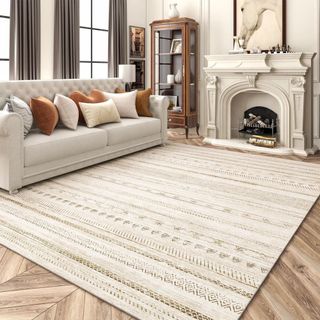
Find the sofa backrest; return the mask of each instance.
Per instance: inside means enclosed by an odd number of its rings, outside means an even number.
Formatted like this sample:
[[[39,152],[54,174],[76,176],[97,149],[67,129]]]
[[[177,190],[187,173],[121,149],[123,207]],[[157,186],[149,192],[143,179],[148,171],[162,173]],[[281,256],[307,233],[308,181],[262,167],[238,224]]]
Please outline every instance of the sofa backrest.
[[[93,89],[97,89],[109,92],[114,92],[116,88],[121,87],[123,88],[123,80],[116,78],[111,78],[107,79],[93,79],[85,80],[81,79],[55,80],[34,80],[12,81],[0,82],[0,98],[5,98],[11,95],[15,95],[29,104],[30,99],[34,97],[43,96],[51,100],[54,99],[55,94],[60,94],[68,96],[74,91],[80,91],[87,94]]]

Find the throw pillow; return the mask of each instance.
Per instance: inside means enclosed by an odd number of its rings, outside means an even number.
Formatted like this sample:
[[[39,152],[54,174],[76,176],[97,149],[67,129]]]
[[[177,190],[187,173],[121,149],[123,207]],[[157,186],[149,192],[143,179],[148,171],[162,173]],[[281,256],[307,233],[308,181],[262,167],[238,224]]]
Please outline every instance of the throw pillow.
[[[136,109],[139,116],[151,117],[153,116],[151,112],[150,111],[149,99],[152,94],[152,89],[150,88],[145,90],[137,92],[136,103]],[[115,93],[124,93],[125,91],[123,89],[119,88],[118,87],[115,91]]]
[[[114,102],[117,108],[119,113],[122,118],[139,118],[136,108],[136,101],[137,91],[138,90],[126,93],[119,93],[121,94],[103,92],[106,99],[112,99]]]
[[[79,119],[79,111],[77,106],[75,102],[71,99],[65,96],[58,94],[56,94],[54,101],[54,103],[58,110],[60,119],[63,125],[68,128],[72,130],[76,130],[77,128],[78,123]]]
[[[85,103],[80,102],[80,107],[86,123],[89,128],[91,128],[104,123],[120,122],[120,116],[115,104],[112,99],[101,103],[97,103],[93,104]]]
[[[30,106],[37,126],[43,134],[50,135],[52,134],[59,121],[59,116],[58,111],[54,104],[48,99],[44,97],[40,97],[36,98],[32,98],[30,102]]]
[[[78,91],[71,93],[69,97],[75,102],[79,110],[79,122],[81,123],[85,123],[84,117],[83,117],[79,103],[81,102],[84,103],[99,103],[104,102],[107,100],[102,92],[98,90],[92,90],[90,94],[89,95],[85,95],[85,94],[79,91]]]
[[[31,111],[30,108],[27,103],[17,97],[13,96],[9,96],[11,97],[7,99],[7,103],[4,109],[6,111],[10,112],[14,112],[18,114],[22,117],[24,125],[24,137],[28,136],[27,135],[30,131],[32,127],[33,121],[33,116]]]

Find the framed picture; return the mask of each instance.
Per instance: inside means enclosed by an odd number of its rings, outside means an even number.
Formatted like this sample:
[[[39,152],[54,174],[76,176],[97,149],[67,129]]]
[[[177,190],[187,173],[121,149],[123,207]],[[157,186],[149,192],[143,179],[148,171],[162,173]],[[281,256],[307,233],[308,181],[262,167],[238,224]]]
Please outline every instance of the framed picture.
[[[136,67],[136,82],[132,84],[132,89],[137,90],[144,90],[145,88],[145,61],[143,60],[130,60],[130,64],[134,64]]]
[[[130,41],[130,58],[145,58],[145,28],[141,27],[131,26],[129,27]]]
[[[262,50],[268,50],[279,45],[281,47],[286,45],[286,0],[234,0],[234,35],[244,40],[244,48],[248,50],[259,47]]]
[[[178,54],[182,53],[182,39],[173,39],[171,45],[170,53],[173,54]]]

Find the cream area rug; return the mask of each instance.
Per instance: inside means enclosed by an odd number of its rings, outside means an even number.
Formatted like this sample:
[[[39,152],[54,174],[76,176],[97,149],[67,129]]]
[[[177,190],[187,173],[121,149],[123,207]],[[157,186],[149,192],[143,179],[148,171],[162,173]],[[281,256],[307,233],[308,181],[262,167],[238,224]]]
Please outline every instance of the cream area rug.
[[[320,166],[305,163],[211,149],[172,144],[165,147],[158,147],[25,188],[16,197],[0,191],[0,243],[68,280],[139,319],[148,320],[189,320],[238,319],[256,292],[320,194]]]

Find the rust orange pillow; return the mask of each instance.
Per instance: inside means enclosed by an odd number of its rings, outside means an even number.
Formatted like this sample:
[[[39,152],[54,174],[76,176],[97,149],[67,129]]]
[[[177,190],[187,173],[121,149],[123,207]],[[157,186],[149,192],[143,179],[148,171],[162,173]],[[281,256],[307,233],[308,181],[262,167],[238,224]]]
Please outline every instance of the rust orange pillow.
[[[136,106],[137,112],[139,116],[152,117],[152,113],[150,112],[149,99],[152,93],[152,89],[150,88],[145,90],[137,92],[136,102]],[[119,88],[118,87],[115,91],[115,93],[124,93],[125,91],[123,89]]]
[[[85,95],[85,94],[79,91],[74,91],[76,92],[71,93],[69,97],[75,102],[79,110],[79,122],[81,123],[85,123],[85,122],[79,103],[99,103],[107,101],[103,93],[99,90],[93,89],[90,93],[89,95]]]
[[[48,99],[44,97],[39,97],[37,98],[32,98],[30,101],[30,108],[32,112],[36,125],[40,130],[43,134],[50,135],[52,134],[58,123],[59,119],[59,114],[57,109],[55,105]]]

